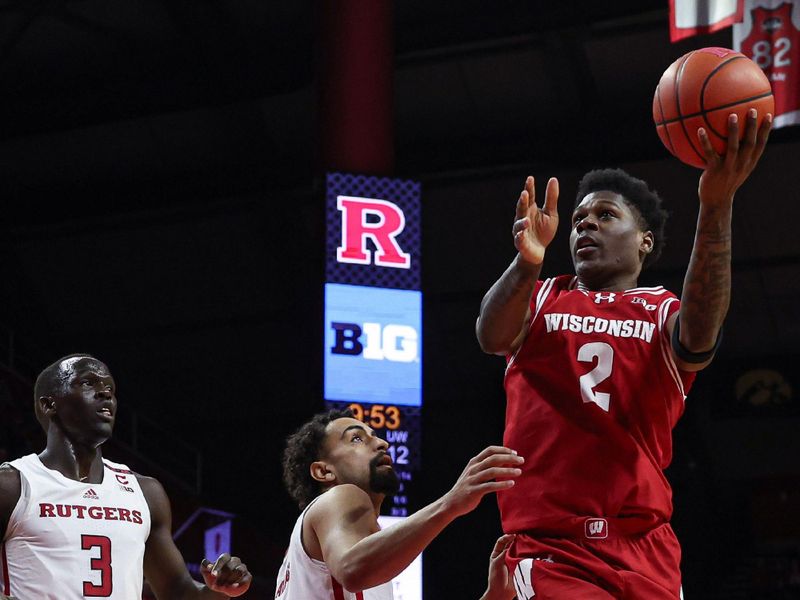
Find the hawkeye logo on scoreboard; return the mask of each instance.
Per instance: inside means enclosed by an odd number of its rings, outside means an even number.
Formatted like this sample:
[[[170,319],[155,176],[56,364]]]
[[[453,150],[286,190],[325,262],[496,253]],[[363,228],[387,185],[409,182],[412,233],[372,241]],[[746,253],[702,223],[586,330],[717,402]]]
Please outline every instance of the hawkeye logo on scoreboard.
[[[329,400],[350,401],[417,406],[421,405],[421,292],[414,290],[402,290],[328,283],[325,287],[325,398]]]

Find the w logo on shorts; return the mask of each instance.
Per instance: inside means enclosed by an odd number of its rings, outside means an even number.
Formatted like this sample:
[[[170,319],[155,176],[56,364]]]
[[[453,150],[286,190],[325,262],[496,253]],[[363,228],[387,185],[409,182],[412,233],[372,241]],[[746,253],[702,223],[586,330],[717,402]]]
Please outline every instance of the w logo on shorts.
[[[535,592],[532,583],[532,571],[534,559],[527,558],[520,561],[515,568],[513,575],[514,586],[519,600],[530,600],[535,597]]]
[[[608,537],[608,525],[606,519],[600,518],[590,518],[585,521],[585,536],[589,539],[604,539]]]

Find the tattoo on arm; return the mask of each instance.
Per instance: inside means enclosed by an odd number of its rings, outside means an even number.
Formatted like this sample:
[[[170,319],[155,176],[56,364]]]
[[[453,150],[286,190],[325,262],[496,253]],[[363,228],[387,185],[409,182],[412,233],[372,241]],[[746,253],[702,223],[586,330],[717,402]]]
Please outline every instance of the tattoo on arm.
[[[730,303],[731,281],[731,219],[730,208],[701,208],[692,254],[685,278],[681,303],[681,341],[689,350],[699,352],[713,347]]]

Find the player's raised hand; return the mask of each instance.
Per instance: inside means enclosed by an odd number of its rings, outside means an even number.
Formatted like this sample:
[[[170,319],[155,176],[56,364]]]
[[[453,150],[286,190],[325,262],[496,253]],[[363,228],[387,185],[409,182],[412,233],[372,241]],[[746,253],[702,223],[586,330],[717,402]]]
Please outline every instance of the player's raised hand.
[[[477,506],[485,494],[507,489],[514,485],[514,478],[521,474],[520,466],[525,460],[509,448],[498,446],[489,446],[468,462],[464,470],[453,487],[443,498],[457,517],[470,512]]]
[[[698,137],[707,165],[700,179],[699,188],[699,195],[701,203],[711,206],[730,204],[736,191],[752,172],[763,153],[772,125],[772,114],[767,114],[759,127],[757,123],[757,111],[752,107],[748,112],[745,127],[745,135],[739,140],[740,123],[736,114],[731,114],[728,119],[728,135],[726,153],[721,156],[714,151],[706,130],[702,127],[698,131]]]
[[[238,557],[234,557],[226,553],[222,553],[214,564],[205,558],[201,565],[201,573],[207,587],[215,592],[219,592],[231,597],[237,597],[245,593],[251,585],[252,577],[246,566]]]
[[[515,246],[524,261],[537,265],[543,262],[545,250],[554,237],[558,224],[557,204],[559,191],[559,186],[557,178],[550,178],[547,184],[544,204],[540,209],[535,202],[535,185],[534,178],[529,176],[517,202],[515,220],[512,231]]]

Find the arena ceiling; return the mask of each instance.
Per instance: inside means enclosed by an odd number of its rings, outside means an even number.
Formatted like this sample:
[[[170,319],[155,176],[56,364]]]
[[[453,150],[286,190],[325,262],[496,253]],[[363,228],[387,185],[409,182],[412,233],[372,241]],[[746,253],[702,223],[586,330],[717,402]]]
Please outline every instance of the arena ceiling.
[[[312,177],[315,135],[315,5],[309,0],[287,2],[237,1],[5,0],[0,7],[0,74],[4,83],[0,103],[0,173],[7,191],[18,200],[15,212],[20,224],[62,220],[70,215],[68,206],[40,209],[54,197],[77,198],[96,215],[182,202],[152,192],[176,186],[203,196],[306,186]],[[531,162],[554,163],[602,155],[611,161],[664,156],[652,132],[650,106],[653,88],[666,65],[693,46],[729,43],[729,31],[673,45],[668,42],[666,1],[629,0],[610,3],[522,1],[438,3],[409,0],[395,3],[396,61],[395,95],[397,172],[412,175]]]

